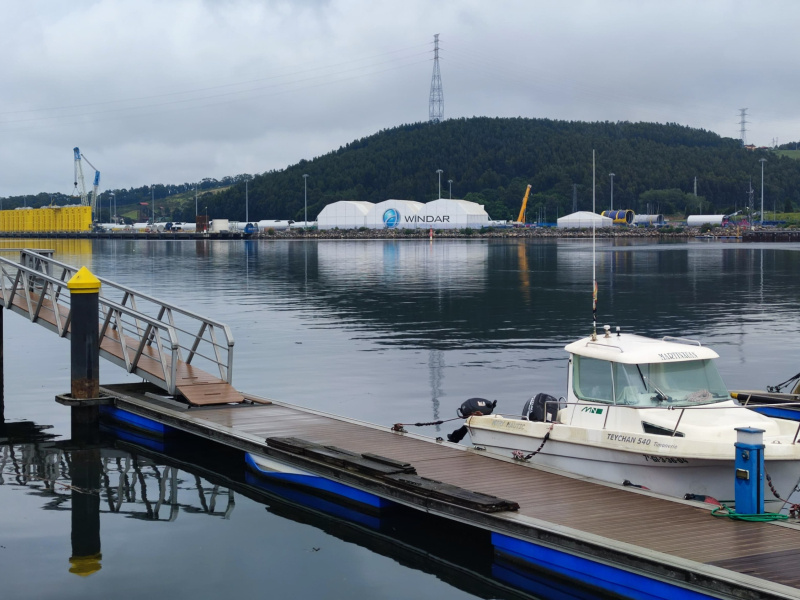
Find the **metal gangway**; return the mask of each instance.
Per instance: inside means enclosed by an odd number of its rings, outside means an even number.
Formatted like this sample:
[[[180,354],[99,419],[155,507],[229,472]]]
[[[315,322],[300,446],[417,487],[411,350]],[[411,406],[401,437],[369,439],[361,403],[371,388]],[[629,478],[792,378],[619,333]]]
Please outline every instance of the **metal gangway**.
[[[98,320],[101,357],[160,387],[172,396],[181,395],[192,405],[226,404],[242,402],[243,398],[232,386],[234,338],[227,325],[98,276],[101,283]],[[0,256],[0,289],[2,306],[27,318],[63,338],[70,338],[71,296],[67,283],[79,268],[54,260],[50,251],[19,249],[19,262]]]

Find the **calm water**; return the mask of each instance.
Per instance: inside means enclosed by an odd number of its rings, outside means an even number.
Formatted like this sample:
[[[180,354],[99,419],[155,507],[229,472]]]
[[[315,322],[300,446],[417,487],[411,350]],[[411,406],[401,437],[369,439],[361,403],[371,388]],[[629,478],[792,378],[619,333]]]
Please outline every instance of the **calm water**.
[[[540,391],[562,396],[566,378],[565,344],[589,333],[591,325],[591,245],[582,241],[456,241],[190,242],[75,241],[38,241],[38,247],[53,247],[59,259],[229,323],[236,341],[235,385],[254,393],[383,424],[449,418],[464,399],[476,395],[498,400],[501,411],[516,412],[527,398]],[[69,411],[55,404],[52,397],[69,389],[69,344],[17,315],[5,313],[6,420],[15,428],[15,444],[0,447],[0,591],[4,598],[188,596],[203,598],[233,593],[245,597],[259,594],[285,598],[418,598],[517,597],[505,584],[511,577],[484,552],[485,540],[400,515],[389,521],[363,521],[280,490],[257,490],[245,480],[240,455],[225,456],[208,465],[209,449],[150,448],[113,439],[90,460],[69,448]],[[730,388],[762,388],[800,371],[798,356],[800,245],[650,244],[598,242],[599,322],[651,336],[676,335],[697,338],[720,353],[719,368]],[[100,533],[102,541],[101,569],[87,578],[70,573],[73,490],[85,464],[102,465]],[[20,421],[53,426],[54,441],[32,444]],[[105,361],[101,366],[103,383],[136,381]],[[537,595],[549,597],[548,588],[539,586]]]

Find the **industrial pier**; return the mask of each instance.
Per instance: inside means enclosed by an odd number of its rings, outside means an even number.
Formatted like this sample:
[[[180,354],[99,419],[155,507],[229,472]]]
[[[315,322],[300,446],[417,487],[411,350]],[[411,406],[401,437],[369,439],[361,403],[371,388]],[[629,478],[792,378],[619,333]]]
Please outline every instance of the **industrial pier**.
[[[65,232],[14,232],[0,231],[0,239],[7,238],[42,239],[112,239],[135,240],[236,240],[252,238],[253,234],[241,232],[174,232],[170,231],[148,232],[131,231],[103,232],[87,231]]]
[[[90,441],[98,421],[162,441],[188,434],[247,453],[280,467],[268,473],[249,460],[253,476],[270,478],[298,472],[293,483],[353,508],[380,513],[398,505],[490,532],[496,557],[522,570],[572,582],[588,593],[635,598],[800,598],[800,525],[790,522],[756,523],[712,518],[712,505],[664,497],[647,491],[597,481],[488,454],[483,451],[237,391],[232,385],[233,337],[225,325],[51,259],[46,252],[22,250],[19,262],[0,257],[2,306],[72,341],[72,392],[57,399],[72,409],[73,430]],[[146,383],[99,387],[98,358],[104,358],[145,379]],[[192,364],[196,356],[204,356],[214,374]],[[77,324],[82,315],[97,316],[96,325]]]

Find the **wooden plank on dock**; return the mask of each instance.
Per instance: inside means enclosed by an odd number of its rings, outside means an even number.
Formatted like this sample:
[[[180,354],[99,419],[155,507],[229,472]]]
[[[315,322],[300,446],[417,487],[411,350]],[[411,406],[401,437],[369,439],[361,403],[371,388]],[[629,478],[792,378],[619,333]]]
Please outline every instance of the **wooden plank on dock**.
[[[469,490],[450,484],[416,475],[402,474],[388,475],[386,479],[395,485],[422,495],[439,499],[451,503],[490,513],[506,511],[516,511],[520,508],[517,502],[509,501],[498,497]]]

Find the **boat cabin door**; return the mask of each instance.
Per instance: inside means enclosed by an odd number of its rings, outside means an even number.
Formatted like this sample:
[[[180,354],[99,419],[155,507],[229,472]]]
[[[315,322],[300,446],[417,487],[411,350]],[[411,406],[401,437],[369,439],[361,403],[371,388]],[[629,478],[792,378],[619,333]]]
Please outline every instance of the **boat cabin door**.
[[[568,399],[572,414],[568,424],[573,426],[591,429],[603,429],[608,416],[607,412],[614,403],[614,389],[612,373],[612,362],[576,355],[572,355],[570,362]]]

